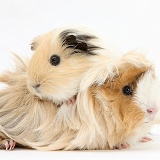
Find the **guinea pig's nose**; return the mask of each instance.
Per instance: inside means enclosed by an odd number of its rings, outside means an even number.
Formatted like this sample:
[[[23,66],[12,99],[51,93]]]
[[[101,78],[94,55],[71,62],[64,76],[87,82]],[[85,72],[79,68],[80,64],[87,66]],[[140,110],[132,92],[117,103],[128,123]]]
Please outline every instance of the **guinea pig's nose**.
[[[155,118],[156,114],[158,111],[159,110],[155,107],[150,107],[152,108],[148,108],[147,110],[149,121],[153,121]]]
[[[156,114],[158,111],[158,109],[157,109],[153,107],[153,108],[146,109],[148,110],[146,111],[150,114]]]

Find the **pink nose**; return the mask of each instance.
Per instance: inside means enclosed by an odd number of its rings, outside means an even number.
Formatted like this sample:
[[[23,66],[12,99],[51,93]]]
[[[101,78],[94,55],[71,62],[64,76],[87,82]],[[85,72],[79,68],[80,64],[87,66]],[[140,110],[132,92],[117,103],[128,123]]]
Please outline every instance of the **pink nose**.
[[[147,109],[147,112],[150,114],[156,114],[158,111],[158,109],[154,108],[151,108]]]
[[[156,114],[158,111],[159,110],[155,107],[151,107],[153,108],[149,108],[148,107],[147,112],[149,115],[148,114],[149,121],[153,121],[155,118]]]

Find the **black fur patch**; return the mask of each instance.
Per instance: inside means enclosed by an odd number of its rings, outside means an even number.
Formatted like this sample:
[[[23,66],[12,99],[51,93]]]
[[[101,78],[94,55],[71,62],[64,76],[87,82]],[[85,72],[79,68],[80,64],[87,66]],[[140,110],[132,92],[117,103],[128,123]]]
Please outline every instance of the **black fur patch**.
[[[71,48],[75,51],[72,52],[72,54],[78,53],[82,53],[80,52],[85,53],[91,55],[95,55],[94,51],[98,49],[103,49],[90,43],[89,44],[89,40],[93,39],[97,39],[98,38],[92,35],[89,35],[79,34],[77,30],[66,30],[60,33],[60,37],[62,41],[62,46],[65,46],[67,50],[67,48]]]

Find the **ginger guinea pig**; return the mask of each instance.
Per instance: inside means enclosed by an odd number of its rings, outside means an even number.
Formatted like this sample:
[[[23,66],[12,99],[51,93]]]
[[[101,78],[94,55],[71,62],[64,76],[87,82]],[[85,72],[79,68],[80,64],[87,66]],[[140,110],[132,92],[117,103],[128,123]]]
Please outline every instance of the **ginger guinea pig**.
[[[104,83],[100,85],[96,83],[87,89],[79,92],[77,99],[77,111],[79,115],[82,119],[82,125],[78,132],[77,136],[73,140],[70,145],[65,149],[68,150],[75,148],[84,149],[111,149],[118,148],[120,149],[129,147],[135,143],[143,140],[144,139],[151,140],[145,137],[147,132],[153,125],[159,109],[160,103],[160,99],[158,98],[160,93],[160,82],[156,76],[152,65],[150,61],[146,59],[146,57],[140,54],[136,53],[129,53],[124,55],[117,66],[118,74],[115,74],[115,77],[110,79],[108,77]]]
[[[60,104],[65,101],[70,99],[78,93],[79,87],[80,82],[86,74],[89,74],[89,78],[85,85],[87,87],[91,84],[93,80],[99,81],[99,75],[94,73],[95,72],[94,68],[98,68],[106,66],[106,77],[112,73],[115,68],[115,63],[119,57],[119,53],[112,47],[108,44],[104,46],[101,39],[95,35],[84,30],[75,29],[71,28],[59,28],[40,36],[36,37],[33,41],[32,48],[34,51],[33,57],[31,59],[27,71],[27,82],[29,90],[33,93],[41,98],[45,98],[51,100],[55,103]]]

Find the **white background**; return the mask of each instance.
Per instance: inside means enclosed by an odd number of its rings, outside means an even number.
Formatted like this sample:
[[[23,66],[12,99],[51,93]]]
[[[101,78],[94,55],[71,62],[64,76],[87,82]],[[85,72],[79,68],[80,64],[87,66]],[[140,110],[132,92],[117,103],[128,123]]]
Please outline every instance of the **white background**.
[[[32,55],[29,45],[31,40],[38,35],[49,31],[59,26],[74,25],[84,25],[93,28],[105,37],[115,43],[124,53],[130,50],[135,49],[145,51],[148,56],[153,62],[155,64],[158,75],[160,75],[160,62],[159,64],[160,56],[160,0],[87,0],[0,0],[0,72],[12,67],[11,65],[13,62],[11,51],[24,57]],[[84,159],[84,157],[100,159],[110,157],[118,159],[121,157],[128,159],[127,156],[130,159],[137,155],[136,159],[141,158],[145,156],[149,159],[153,158],[155,154],[160,153],[160,138],[155,140],[157,141],[141,145],[142,149],[137,148],[132,150],[133,152],[126,151],[102,152],[52,152],[54,153],[46,152],[28,151],[18,150],[11,152],[0,151],[0,159],[7,156],[7,160],[11,159],[13,160],[24,159],[28,156],[36,158],[41,159],[50,159],[55,159],[59,158],[63,159],[72,158],[77,158]],[[156,143],[155,146],[152,144]],[[155,151],[159,150],[159,152]]]

